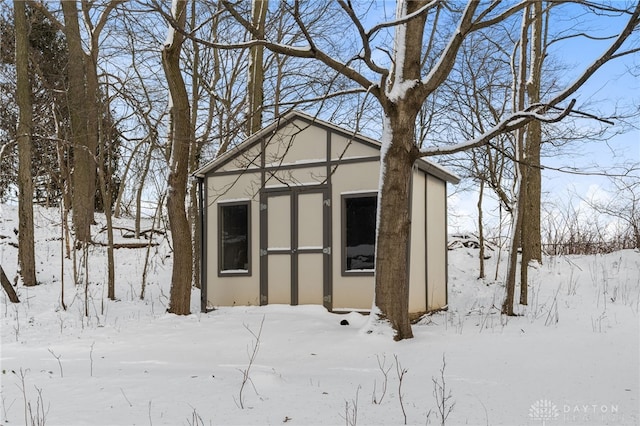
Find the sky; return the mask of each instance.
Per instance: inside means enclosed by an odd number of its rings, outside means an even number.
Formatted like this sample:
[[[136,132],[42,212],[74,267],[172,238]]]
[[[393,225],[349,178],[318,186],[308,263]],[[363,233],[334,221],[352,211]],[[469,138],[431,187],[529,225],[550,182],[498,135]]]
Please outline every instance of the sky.
[[[640,53],[616,59],[604,65],[577,93],[578,102],[586,105],[587,112],[596,113],[600,110],[602,116],[614,115],[617,108],[639,112],[640,104]],[[605,169],[627,161],[640,162],[640,119],[636,117],[625,123],[632,126],[626,133],[612,137],[610,140],[590,143],[577,142],[578,150],[582,155],[575,161],[576,165],[583,165],[588,169],[593,169],[592,165],[599,165]],[[572,68],[581,69],[587,66],[610,45],[611,41],[598,41],[581,39],[564,41],[558,51],[558,56]],[[584,180],[574,176],[554,176],[550,171],[550,175],[565,184]],[[614,26],[600,28],[598,35],[603,36],[615,35]],[[624,120],[614,119],[614,126],[609,126],[612,131],[625,125]],[[580,184],[589,185],[593,182],[603,182],[595,177],[588,177]],[[594,19],[592,26],[602,26],[598,19]],[[623,23],[623,19],[618,19],[620,27]],[[638,37],[634,39],[637,47]],[[551,165],[556,162],[547,160]]]
[[[581,199],[597,198],[602,199],[613,197],[611,182],[603,173],[619,173],[621,165],[625,163],[640,163],[640,119],[637,115],[640,111],[640,52],[610,61],[596,72],[592,77],[575,95],[577,107],[583,111],[605,118],[621,113],[636,112],[636,117],[629,119],[613,119],[613,125],[607,125],[609,136],[606,140],[591,141],[587,140],[578,140],[572,143],[566,154],[542,158],[542,166],[549,166],[542,172],[543,182],[543,201],[560,204],[572,203],[588,208]],[[559,77],[571,81],[577,75],[577,71],[587,67],[610,46],[611,40],[598,41],[581,38],[561,41],[550,49],[550,54],[566,66],[566,71]],[[465,231],[475,231],[477,190],[472,190],[470,194],[455,195],[449,203],[455,211],[455,216],[450,224],[450,232]],[[601,37],[614,35],[623,25],[624,18],[614,19],[618,26],[613,25],[611,18],[596,18],[580,24],[574,19],[561,19],[551,28],[557,31],[562,28],[580,25],[597,30],[597,35]],[[497,218],[489,213],[496,210],[495,203],[489,203],[487,222],[495,225]],[[584,174],[564,173],[553,168],[575,168]],[[593,120],[582,120],[577,124],[586,128],[595,125]],[[640,180],[640,170],[635,170],[635,176]],[[638,35],[633,42],[638,46]]]

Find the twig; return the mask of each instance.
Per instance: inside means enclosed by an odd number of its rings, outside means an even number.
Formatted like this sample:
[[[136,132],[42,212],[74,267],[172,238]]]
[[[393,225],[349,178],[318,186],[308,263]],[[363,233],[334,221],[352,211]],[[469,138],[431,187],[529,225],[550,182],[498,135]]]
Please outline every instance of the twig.
[[[132,403],[129,400],[125,394],[122,388],[120,388],[120,390],[125,400],[126,400],[130,407],[133,407]]]
[[[63,370],[62,365],[60,360],[61,356],[62,355],[56,355],[51,348],[48,348],[48,350],[56,359],[58,363],[60,372],[61,378],[63,377]]]
[[[452,394],[450,390],[447,392],[446,384],[444,374],[446,366],[446,361],[444,353],[443,355],[443,362],[439,378],[432,378],[434,388],[433,392],[436,402],[442,426],[444,426],[447,418],[452,411],[455,405],[455,401],[449,404],[449,400],[452,398]]]
[[[244,325],[245,329],[251,333],[255,340],[254,341],[249,352],[249,361],[248,365],[244,370],[240,370],[243,376],[241,386],[239,391],[238,400],[236,403],[242,409],[244,409],[244,397],[243,393],[246,385],[249,382],[253,383],[250,377],[250,370],[253,365],[257,355],[259,348],[260,344],[260,340],[264,322],[265,320],[265,316],[263,316],[259,329],[257,334],[252,330],[246,324]],[[254,385],[254,390],[257,394],[257,391]]]
[[[25,425],[29,424],[28,423],[28,404],[26,395],[25,378],[26,374],[28,370],[24,370],[20,367],[19,374],[14,371],[11,371],[18,376],[20,380],[20,385],[16,385],[20,390],[22,394],[23,398],[24,408],[24,413]]]
[[[49,410],[49,408],[45,411],[44,405],[44,401],[42,395],[42,389],[34,386],[38,395],[36,401],[35,413],[34,413],[30,402],[28,403],[30,422],[31,426],[45,426],[46,416]]]
[[[404,419],[404,424],[407,425],[407,417],[406,412],[404,406],[402,390],[403,379],[405,374],[407,371],[406,369],[402,368],[397,355],[394,355],[396,370],[397,376],[399,381],[398,388],[398,396],[403,415]]]
[[[386,394],[388,382],[388,374],[392,367],[393,366],[386,367],[386,355],[383,355],[382,362],[379,355],[376,355],[377,360],[379,369],[383,376],[382,393],[378,401],[375,392],[375,381],[374,383],[373,404],[381,404]]]
[[[358,401],[359,391],[361,388],[360,384],[356,391],[355,399],[352,400],[351,403],[345,399],[345,412],[344,417],[346,426],[356,426],[357,422],[358,405]]]

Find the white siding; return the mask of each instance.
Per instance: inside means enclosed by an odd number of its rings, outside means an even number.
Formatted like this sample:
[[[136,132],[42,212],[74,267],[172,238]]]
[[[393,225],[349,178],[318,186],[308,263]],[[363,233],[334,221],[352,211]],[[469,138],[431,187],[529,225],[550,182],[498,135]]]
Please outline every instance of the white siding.
[[[207,304],[217,306],[252,305],[259,305],[259,203],[255,193],[259,184],[259,173],[247,173],[240,176],[226,176],[210,177],[206,179],[207,191],[207,263]],[[218,203],[227,200],[236,200],[246,199],[250,200],[250,211],[251,215],[250,228],[250,246],[251,276],[218,276],[219,265],[218,260]]]
[[[426,186],[426,174],[414,168],[412,186],[411,232],[410,249],[409,312],[422,312],[426,311],[426,270],[425,247],[425,230],[426,220],[425,216]]]
[[[343,276],[342,271],[342,205],[341,194],[345,193],[368,192],[377,192],[379,172],[379,161],[363,163],[343,164],[338,167],[332,177],[332,214],[333,218],[332,237],[332,243],[333,303],[333,308],[337,310],[342,309],[351,309],[368,310],[372,308],[374,289],[374,276]]]
[[[446,212],[445,207],[446,183],[431,176],[427,176],[427,268],[428,292],[427,299],[429,304],[428,309],[433,310],[441,308],[445,306],[447,302],[446,285]]]
[[[326,160],[326,131],[321,128],[307,124],[299,120],[295,120],[267,139],[265,156],[267,166],[276,166],[284,164],[296,164],[300,162],[307,162],[313,160],[322,161]]]
[[[223,172],[230,171],[243,171],[247,169],[252,169],[259,168],[260,164],[260,153],[261,151],[259,143],[257,146],[254,146],[242,152],[241,152],[227,163],[220,167],[219,171]]]
[[[343,136],[334,133],[332,136],[331,157],[332,160],[336,160],[340,158],[344,159],[358,157],[364,157],[379,156],[380,151],[377,147],[373,147],[362,143],[350,140]]]
[[[280,170],[268,171],[266,179],[266,188],[275,188],[288,186],[311,185],[322,184],[325,180],[326,174],[326,167],[322,167],[309,167],[285,170]]]

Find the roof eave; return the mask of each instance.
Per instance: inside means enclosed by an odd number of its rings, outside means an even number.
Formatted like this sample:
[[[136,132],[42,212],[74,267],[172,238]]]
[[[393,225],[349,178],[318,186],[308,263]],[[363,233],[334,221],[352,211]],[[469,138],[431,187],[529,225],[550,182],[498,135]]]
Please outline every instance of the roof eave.
[[[457,184],[460,182],[461,178],[457,175],[453,173],[446,168],[438,164],[423,158],[419,158],[417,162],[417,167],[421,170],[433,176],[445,181],[453,184]]]

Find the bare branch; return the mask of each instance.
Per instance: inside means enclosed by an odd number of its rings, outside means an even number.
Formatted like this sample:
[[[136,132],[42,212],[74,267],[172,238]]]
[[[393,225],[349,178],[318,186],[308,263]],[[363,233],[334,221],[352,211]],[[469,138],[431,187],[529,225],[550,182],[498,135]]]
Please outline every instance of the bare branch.
[[[483,18],[487,16],[490,12],[494,10],[496,6],[501,2],[499,1],[494,1],[490,7],[489,7],[480,14],[476,20],[473,25],[472,31],[474,31],[485,28],[489,27],[503,21],[507,18],[520,11],[525,7],[534,2],[531,0],[525,0],[521,2],[514,5],[505,11],[494,17],[485,21],[482,21]]]
[[[455,58],[466,36],[472,28],[472,18],[478,6],[479,2],[474,1],[470,1],[467,5],[459,22],[458,26],[447,47],[441,55],[438,61],[434,66],[432,70],[422,81],[421,91],[420,95],[424,99],[439,87],[449,74],[455,63]]]
[[[547,123],[552,123],[560,121],[568,116],[576,102],[574,98],[567,107],[562,112],[555,116],[551,117],[540,113],[539,110],[545,110],[549,107],[545,105],[535,105],[528,108],[527,110],[514,113],[510,115],[501,121],[482,135],[470,141],[450,146],[436,147],[420,151],[420,156],[430,156],[447,154],[451,154],[478,147],[486,144],[492,139],[497,136],[523,127],[532,120],[536,120]]]
[[[313,45],[305,47],[300,47],[277,43],[262,39],[255,39],[250,41],[238,43],[223,43],[213,42],[200,38],[189,32],[158,5],[156,1],[154,0],[153,5],[154,9],[163,16],[168,23],[178,32],[195,42],[207,47],[224,50],[243,49],[261,45],[273,52],[293,57],[319,60],[325,65],[358,84],[377,98],[382,94],[379,85],[374,83],[345,63],[335,59],[330,55]],[[240,14],[230,2],[223,0],[222,3],[226,10],[248,31],[255,36],[257,31],[250,22],[243,18]],[[299,18],[294,15],[300,30],[304,32],[306,28]],[[304,34],[307,41],[311,40],[310,35]]]
[[[97,35],[101,34],[102,30],[106,24],[109,16],[113,10],[119,5],[126,2],[126,0],[112,0],[106,5],[104,9],[100,14],[97,21],[94,29],[92,33]]]
[[[36,9],[45,15],[48,20],[55,26],[58,31],[64,31],[64,26],[48,9],[45,5],[43,0],[38,1],[32,0],[28,0],[28,5]]]
[[[566,99],[574,93],[601,67],[606,63],[611,60],[622,55],[618,50],[631,35],[640,23],[640,3],[637,3],[632,14],[623,30],[609,48],[591,65],[576,79],[576,81],[559,94],[548,103],[549,106],[554,106]]]
[[[394,20],[378,24],[371,28],[366,34],[367,38],[369,39],[376,33],[382,29],[396,26],[404,24],[426,12],[440,3],[440,0],[434,0],[424,5],[422,8],[421,8],[412,13]]]
[[[347,14],[357,29],[362,42],[364,52],[363,56],[358,57],[363,60],[371,70],[384,76],[388,76],[388,70],[377,65],[373,60],[371,56],[372,52],[370,42],[371,34],[366,32],[365,31],[361,21],[357,17],[350,3],[346,4],[344,0],[338,0],[339,4]]]

